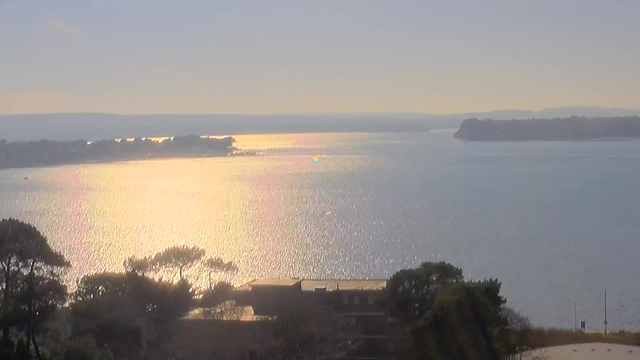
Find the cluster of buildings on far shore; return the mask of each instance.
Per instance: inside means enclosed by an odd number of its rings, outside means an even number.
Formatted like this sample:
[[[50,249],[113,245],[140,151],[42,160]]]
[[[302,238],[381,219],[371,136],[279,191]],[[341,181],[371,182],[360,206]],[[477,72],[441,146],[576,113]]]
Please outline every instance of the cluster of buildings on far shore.
[[[393,321],[385,315],[383,305],[387,280],[321,280],[292,278],[294,279],[268,279],[254,280],[235,289],[231,299],[213,308],[194,308],[181,320],[181,352],[186,359],[205,359],[254,360],[281,357],[296,358],[303,353],[316,355],[320,358],[384,360],[395,358],[398,338]]]

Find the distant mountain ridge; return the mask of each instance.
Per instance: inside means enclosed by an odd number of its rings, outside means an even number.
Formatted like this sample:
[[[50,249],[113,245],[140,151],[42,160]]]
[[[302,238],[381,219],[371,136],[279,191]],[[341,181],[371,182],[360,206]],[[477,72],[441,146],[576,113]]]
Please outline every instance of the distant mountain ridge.
[[[68,113],[0,115],[0,137],[12,141],[37,140],[44,139],[62,141],[81,139],[89,140],[153,136],[181,136],[193,134],[228,135],[254,133],[365,132],[405,132],[426,131],[430,129],[457,129],[466,118],[497,119],[563,118],[572,116],[603,117],[640,115],[640,109],[613,109],[597,107],[564,107],[545,109],[539,111],[519,110],[500,110],[484,112],[443,115],[411,112],[359,113],[280,114],[260,115],[222,114],[203,115],[169,114],[122,115],[103,113]]]

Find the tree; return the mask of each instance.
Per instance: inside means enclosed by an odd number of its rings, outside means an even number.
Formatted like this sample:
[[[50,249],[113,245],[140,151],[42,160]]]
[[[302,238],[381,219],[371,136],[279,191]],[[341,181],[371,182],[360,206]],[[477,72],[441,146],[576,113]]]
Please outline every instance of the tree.
[[[67,292],[66,287],[60,281],[60,270],[70,267],[70,263],[65,259],[63,255],[53,250],[44,236],[40,235],[29,238],[27,242],[22,244],[25,254],[23,261],[24,268],[28,270],[23,286],[23,293],[21,304],[26,304],[27,349],[33,341],[37,357],[42,358],[35,338],[35,328],[40,320],[44,321],[53,314],[54,309],[63,305],[66,300]]]
[[[141,287],[136,291],[144,291],[148,288],[139,282],[133,283],[130,275],[119,273],[100,273],[83,277],[77,285],[77,289],[73,296],[74,300],[70,305],[70,320],[72,327],[72,334],[77,337],[91,336],[99,346],[109,346],[119,358],[137,355],[144,349],[145,317],[145,304],[139,299],[133,299],[131,295],[133,286]]]
[[[506,326],[506,322],[500,313],[501,306],[505,303],[502,299],[486,294],[492,291],[485,288],[489,286],[493,286],[494,282],[468,282],[453,284],[440,292],[437,296],[434,305],[434,315],[431,323],[426,325],[426,333],[431,345],[432,354],[439,358],[457,359],[498,360],[501,356],[496,340],[497,333]]]
[[[208,281],[209,289],[213,289],[212,274],[219,272],[236,272],[237,268],[232,261],[226,262],[218,256],[214,258],[210,258],[205,261],[205,266],[208,272]]]
[[[102,273],[83,277],[74,295],[74,300],[70,307],[70,318],[74,336],[92,336],[99,346],[108,346],[118,358],[136,357],[144,353],[151,359],[154,354],[160,357],[171,353],[178,320],[190,309],[193,303],[193,293],[190,285],[185,279],[175,283],[160,281],[133,273]]]
[[[16,288],[16,281],[24,265],[24,261],[28,259],[26,252],[21,245],[28,242],[33,238],[42,237],[36,228],[30,225],[13,218],[0,220],[0,269],[3,278],[2,287],[3,292],[2,311],[2,336],[7,338],[11,327],[15,321],[12,311],[12,307],[15,299],[14,292]]]
[[[55,316],[56,311],[64,305],[67,299],[67,287],[56,278],[39,275],[30,278],[23,286],[19,298],[20,308],[18,309],[20,316],[23,320],[27,338],[27,346],[30,351],[30,344],[33,343],[35,352],[37,358],[41,359],[42,357],[36,336],[39,332],[42,325]]]
[[[151,258],[147,257],[141,258],[137,258],[133,256],[126,259],[123,263],[126,272],[129,272],[144,276],[146,276],[149,271],[152,270],[152,263]]]
[[[232,298],[232,294],[234,287],[230,283],[224,282],[218,282],[212,288],[205,290],[200,301],[200,306],[205,307],[211,307],[216,306]]]
[[[151,261],[152,264],[157,267],[167,269],[178,270],[179,278],[180,280],[184,280],[183,271],[192,267],[197,262],[203,258],[205,254],[205,250],[194,246],[189,247],[185,245],[181,246],[176,246],[170,247],[159,253],[154,256]]]
[[[496,334],[507,324],[499,312],[505,301],[499,294],[501,285],[497,280],[491,279],[478,282],[464,282],[462,270],[450,264],[443,262],[434,263],[428,262],[415,269],[402,270],[393,275],[387,286],[387,310],[391,316],[403,323],[410,340],[403,349],[407,358],[450,359],[460,360],[477,359],[498,359],[500,355],[495,340]]]
[[[400,318],[410,322],[425,318],[430,315],[437,292],[442,289],[454,283],[458,283],[463,282],[462,270],[450,264],[443,262],[434,263],[430,262],[424,262],[419,268],[401,270],[392,276],[387,286],[388,310],[393,317]]]
[[[55,251],[50,247],[46,238],[33,226],[15,219],[3,219],[0,223],[0,267],[3,277],[3,301],[2,306],[3,322],[3,337],[7,337],[11,327],[22,323],[26,329],[26,343],[28,351],[33,342],[37,358],[41,357],[35,338],[35,328],[38,322],[51,315],[53,309],[63,304],[66,299],[66,287],[59,282],[60,270],[70,266],[63,255]]]
[[[500,335],[501,346],[503,354],[511,360],[515,360],[518,355],[521,358],[523,352],[527,350],[526,339],[532,328],[532,324],[529,318],[509,307],[503,305],[501,312],[507,322],[507,326]]]

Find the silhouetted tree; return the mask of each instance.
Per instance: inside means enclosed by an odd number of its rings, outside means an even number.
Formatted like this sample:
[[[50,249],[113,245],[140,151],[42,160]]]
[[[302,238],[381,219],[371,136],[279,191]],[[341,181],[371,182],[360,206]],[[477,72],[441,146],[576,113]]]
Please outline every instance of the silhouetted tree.
[[[84,277],[79,283],[70,308],[70,316],[74,336],[91,335],[100,346],[107,345],[112,349],[117,358],[140,355],[144,353],[151,358],[152,353],[158,356],[172,351],[172,344],[178,319],[188,311],[193,304],[193,293],[188,281],[182,280],[175,284],[164,281],[159,281],[133,273],[102,273]]]
[[[177,270],[179,275],[179,279],[184,280],[183,271],[190,268],[204,257],[205,253],[205,250],[192,245],[191,247],[183,245],[181,246],[176,246],[170,247],[159,253],[154,256],[151,261],[154,266],[165,269]]]
[[[148,272],[152,270],[152,263],[151,258],[147,257],[142,258],[138,258],[133,256],[126,259],[123,263],[126,272],[134,273],[142,276],[146,276]]]
[[[228,300],[231,300],[234,287],[230,284],[226,282],[218,282],[211,288],[204,291],[200,300],[200,306],[205,307],[212,307],[222,303]]]
[[[37,358],[41,356],[35,336],[37,325],[48,318],[56,308],[64,304],[67,295],[66,288],[59,279],[61,269],[66,268],[70,266],[63,256],[50,247],[46,238],[33,226],[15,219],[5,219],[0,222],[0,264],[3,277],[3,336],[7,338],[9,329],[16,325],[22,325],[26,332],[26,345],[28,351],[33,342]]]
[[[15,292],[17,288],[18,280],[25,264],[28,259],[28,255],[22,244],[32,241],[30,240],[42,236],[35,227],[15,219],[9,219],[4,219],[0,221],[0,269],[3,278],[2,287],[3,292],[2,311],[2,337],[8,337],[11,326],[15,323],[15,316],[13,312],[13,307],[15,303]]]
[[[212,276],[213,273],[224,272],[228,273],[237,271],[237,267],[230,261],[226,262],[222,259],[218,257],[210,258],[206,260],[204,264],[206,269],[208,273],[208,284],[210,289],[213,289],[213,285]]]
[[[24,269],[29,272],[24,277],[20,304],[26,305],[27,348],[33,342],[37,357],[42,358],[35,338],[35,328],[40,321],[44,321],[53,314],[56,308],[63,305],[66,300],[67,291],[65,286],[60,282],[60,270],[70,267],[70,263],[65,259],[63,255],[53,250],[43,235],[28,238],[22,245],[24,253]]]

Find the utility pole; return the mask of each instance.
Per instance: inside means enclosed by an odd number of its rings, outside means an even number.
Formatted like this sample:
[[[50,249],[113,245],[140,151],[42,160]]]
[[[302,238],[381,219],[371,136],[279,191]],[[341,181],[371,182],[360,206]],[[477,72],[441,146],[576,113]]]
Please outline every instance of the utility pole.
[[[574,304],[574,332],[578,331],[577,330],[577,300]]]
[[[604,312],[605,310],[604,330],[605,336],[607,333],[607,296],[607,291],[605,288],[604,299],[604,306],[605,304]]]

